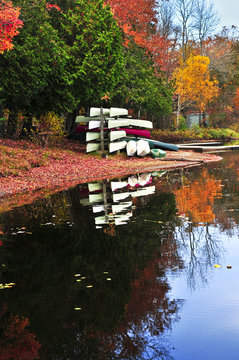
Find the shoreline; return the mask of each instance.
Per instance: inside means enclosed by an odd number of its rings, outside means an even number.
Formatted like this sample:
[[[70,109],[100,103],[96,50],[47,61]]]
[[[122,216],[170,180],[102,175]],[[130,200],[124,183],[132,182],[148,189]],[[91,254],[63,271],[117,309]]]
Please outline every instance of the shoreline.
[[[66,190],[79,184],[105,179],[109,179],[126,176],[137,173],[166,170],[173,170],[181,168],[186,168],[194,166],[200,166],[207,163],[220,161],[222,157],[209,153],[198,153],[191,151],[181,151],[176,152],[168,151],[166,157],[162,159],[154,159],[150,157],[140,158],[126,158],[121,155],[117,155],[111,156],[107,159],[102,159],[98,156],[90,156],[78,148],[77,152],[65,154],[62,149],[63,158],[55,160],[51,159],[46,165],[33,168],[20,174],[19,176],[12,176],[0,177],[0,213],[10,210],[14,207],[21,206],[32,202],[38,199],[63,190]]]

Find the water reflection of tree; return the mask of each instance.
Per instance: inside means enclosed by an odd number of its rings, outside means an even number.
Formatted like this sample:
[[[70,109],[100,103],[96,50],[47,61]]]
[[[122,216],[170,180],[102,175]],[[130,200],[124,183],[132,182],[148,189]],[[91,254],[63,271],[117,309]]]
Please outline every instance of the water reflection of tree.
[[[175,229],[175,235],[179,249],[183,255],[182,255],[185,260],[188,278],[188,283],[191,288],[196,288],[196,286],[199,286],[200,282],[207,283],[208,275],[208,270],[215,264],[220,263],[224,250],[223,243],[217,240],[217,236],[215,236],[216,228],[207,224],[200,226],[191,222],[185,222]],[[209,233],[211,232],[215,234]]]
[[[34,334],[29,332],[28,328],[29,324],[29,319],[21,317],[8,313],[6,304],[1,308],[0,315],[0,360],[34,360],[39,358],[39,351],[40,345],[36,338]]]
[[[223,162],[214,168],[209,167],[205,167],[185,172],[181,184],[177,182],[174,189],[178,211],[182,217],[182,221],[178,221],[180,225],[175,229],[175,236],[177,240],[178,247],[181,251],[187,263],[188,283],[193,288],[201,282],[207,283],[208,269],[221,261],[224,251],[223,243],[219,241],[219,234],[223,233],[229,238],[238,231],[239,213],[233,210],[239,206],[237,167],[237,162],[233,155],[228,170],[227,166],[228,162]]]
[[[77,190],[71,189],[66,198],[63,192],[57,195],[55,203],[52,198],[24,207],[16,209],[9,214],[2,215],[1,220],[4,225],[4,246],[1,250],[4,266],[1,282],[15,281],[16,286],[3,293],[0,303],[8,303],[9,311],[31,319],[30,331],[35,333],[42,345],[41,354],[44,359],[75,359],[77,354],[83,359],[119,359],[124,354],[133,359],[150,359],[151,354],[155,359],[163,353],[169,357],[170,350],[158,344],[163,333],[176,320],[180,303],[170,300],[167,295],[169,288],[164,272],[165,264],[169,267],[182,266],[175,242],[171,242],[173,230],[173,223],[176,212],[174,194],[159,194],[149,198],[142,208],[136,209],[132,223],[128,226],[118,227],[113,237],[95,228],[94,219],[88,208],[80,205]],[[81,273],[81,282],[76,282],[75,273]],[[81,311],[73,310],[80,307]]]

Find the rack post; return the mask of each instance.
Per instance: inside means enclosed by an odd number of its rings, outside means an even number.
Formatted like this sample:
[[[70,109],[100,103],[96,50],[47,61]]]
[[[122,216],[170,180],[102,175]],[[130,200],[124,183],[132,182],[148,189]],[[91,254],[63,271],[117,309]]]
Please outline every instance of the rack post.
[[[105,156],[104,141],[104,120],[103,113],[103,109],[101,106],[100,111],[100,134],[101,146],[101,150],[102,158],[106,157]]]

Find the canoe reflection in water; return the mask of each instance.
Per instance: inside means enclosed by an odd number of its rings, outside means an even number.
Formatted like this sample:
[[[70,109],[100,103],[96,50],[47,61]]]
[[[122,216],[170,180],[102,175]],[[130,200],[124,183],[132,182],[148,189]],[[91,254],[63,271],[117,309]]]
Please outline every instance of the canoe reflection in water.
[[[102,228],[102,225],[110,224],[119,225],[127,224],[133,214],[132,210],[133,204],[133,199],[138,197],[151,195],[155,193],[155,187],[152,183],[152,173],[141,173],[143,174],[129,176],[125,179],[115,180],[111,181],[105,180],[88,184],[88,194],[87,198],[82,198],[79,202],[83,205],[91,205],[94,214],[98,214],[103,213],[100,215],[95,217],[95,224],[97,228]]]

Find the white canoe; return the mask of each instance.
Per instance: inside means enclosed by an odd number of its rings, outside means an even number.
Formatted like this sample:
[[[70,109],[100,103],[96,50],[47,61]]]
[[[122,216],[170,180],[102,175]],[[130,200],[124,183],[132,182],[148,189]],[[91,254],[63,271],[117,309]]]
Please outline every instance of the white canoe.
[[[101,108],[91,107],[90,110],[90,117],[100,116],[101,114]],[[104,117],[105,115],[109,115],[110,113],[110,109],[104,108],[102,108]]]
[[[124,108],[119,108],[111,107],[110,110],[110,114],[109,112],[110,117],[123,116],[128,116],[128,110]]]
[[[91,130],[97,128],[101,127],[100,126],[100,120],[91,120],[88,124],[88,129]]]
[[[141,157],[143,157],[149,154],[150,152],[150,147],[148,142],[144,140],[138,140],[137,143],[137,155]]]
[[[146,128],[152,129],[153,128],[153,124],[152,122],[148,120],[134,119],[129,119],[129,126],[141,127]]]
[[[132,140],[131,140],[127,143],[126,148],[127,157],[128,156],[132,156],[136,155],[137,149],[137,145],[136,141]]]
[[[86,150],[87,154],[89,152],[93,152],[101,149],[101,144],[99,143],[88,143],[86,147]]]
[[[109,129],[113,128],[124,127],[128,127],[129,125],[129,119],[111,119],[109,120],[108,121],[108,127]]]
[[[122,130],[123,131],[110,131],[109,137],[110,141],[113,141],[121,138],[126,137],[126,132]]]
[[[126,147],[127,143],[126,141],[117,141],[119,142],[114,142],[109,144],[109,153],[110,153],[120,150],[124,149]]]
[[[85,124],[92,120],[90,117],[81,116],[77,116],[75,120],[76,123],[83,123]]]
[[[113,141],[122,138],[126,137],[126,132],[124,131],[112,131],[109,133],[109,137],[110,141]],[[87,132],[86,135],[86,141],[88,142],[94,140],[100,139],[100,132]],[[97,125],[98,127],[98,124]]]
[[[86,141],[88,142],[94,140],[100,139],[100,132],[87,132],[86,135]]]

